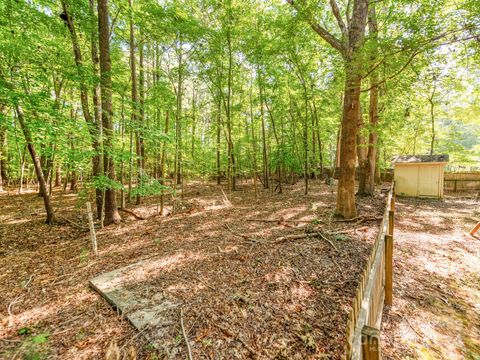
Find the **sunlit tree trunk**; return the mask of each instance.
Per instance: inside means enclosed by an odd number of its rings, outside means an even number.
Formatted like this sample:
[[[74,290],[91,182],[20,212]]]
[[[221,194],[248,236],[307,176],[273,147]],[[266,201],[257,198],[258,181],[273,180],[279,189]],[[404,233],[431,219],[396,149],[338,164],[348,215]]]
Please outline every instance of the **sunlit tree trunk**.
[[[264,109],[263,85],[260,72],[260,68],[257,64],[257,76],[259,91],[259,101],[262,131],[262,146],[263,168],[263,173],[264,181],[263,185],[265,189],[269,189],[269,171],[267,151],[266,129]]]
[[[109,39],[110,38],[109,27],[108,0],[98,0],[98,21],[99,37],[100,59],[100,68],[101,106],[102,123],[104,138],[104,174],[108,177],[110,181],[116,181],[115,168],[113,158],[114,147],[113,142],[114,133],[113,129],[112,92],[111,65]],[[104,225],[120,222],[121,218],[118,212],[117,206],[115,189],[109,187],[105,192],[104,198],[105,202],[104,207]]]
[[[92,143],[94,154],[92,160],[92,169],[93,167],[92,176],[97,177],[103,175],[103,160],[102,137],[103,131],[100,110],[100,91],[99,82],[96,80],[92,88],[92,96],[94,119],[94,124],[93,129],[94,137]],[[98,35],[97,28],[95,25],[96,17],[94,0],[89,0],[89,7],[90,15],[94,22],[92,23],[91,40],[90,38],[91,46],[92,69],[94,76],[99,77]],[[99,188],[95,188],[96,193],[95,198],[97,213],[97,218],[100,219],[103,207],[103,191]]]
[[[164,179],[165,175],[165,170],[166,148],[167,142],[164,138],[162,145],[161,163],[160,168],[160,181],[163,186],[165,183]],[[170,114],[168,110],[167,109],[165,116],[165,129],[164,131],[165,135],[168,135],[169,129],[169,122]],[[164,192],[162,189],[161,193],[160,202],[160,208],[159,212],[162,216],[163,215],[164,205]]]
[[[55,216],[53,208],[50,197],[47,191],[47,185],[41,165],[39,158],[37,155],[33,141],[33,138],[30,130],[25,120],[23,110],[21,106],[17,103],[15,106],[19,123],[25,138],[29,152],[30,153],[37,177],[40,193],[44,201],[44,204],[47,215],[46,220],[46,224],[51,224],[55,222]]]
[[[250,104],[250,112],[251,132],[252,146],[253,168],[253,177],[254,191],[255,197],[257,200],[258,195],[257,188],[257,159],[256,154],[257,150],[255,132],[255,125],[253,113],[252,87],[250,87],[250,92],[249,96]]]
[[[4,192],[4,183],[6,180],[6,162],[5,160],[7,156],[6,136],[7,112],[5,105],[0,105],[0,192]]]
[[[379,92],[378,77],[375,71],[371,77],[371,87],[369,93],[369,128],[368,149],[365,173],[365,194],[370,196],[374,194],[375,190],[375,175],[377,160],[377,147],[378,137],[377,128],[379,116],[378,102],[379,100]],[[368,23],[370,35],[375,39],[377,39],[378,33],[378,28],[375,9],[375,5],[371,3],[368,18]],[[375,60],[378,56],[378,52],[376,48],[373,51],[372,60]]]

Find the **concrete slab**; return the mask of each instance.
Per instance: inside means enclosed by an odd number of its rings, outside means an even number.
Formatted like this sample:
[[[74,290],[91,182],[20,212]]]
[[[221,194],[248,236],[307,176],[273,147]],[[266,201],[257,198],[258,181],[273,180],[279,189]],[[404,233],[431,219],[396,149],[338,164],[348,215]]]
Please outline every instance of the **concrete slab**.
[[[167,327],[173,323],[171,313],[179,307],[181,303],[173,299],[167,298],[161,290],[145,283],[148,279],[149,269],[153,269],[163,261],[159,259],[149,259],[109,272],[100,275],[90,280],[90,285],[97,291],[111,304],[116,308],[150,341],[155,345],[162,346],[162,337],[167,332]]]

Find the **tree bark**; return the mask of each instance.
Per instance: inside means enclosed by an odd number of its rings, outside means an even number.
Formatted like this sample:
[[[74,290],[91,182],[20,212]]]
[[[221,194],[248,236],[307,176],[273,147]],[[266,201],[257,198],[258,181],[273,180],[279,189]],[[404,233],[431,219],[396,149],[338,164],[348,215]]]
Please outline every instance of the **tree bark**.
[[[371,196],[374,195],[375,189],[375,175],[377,160],[377,145],[378,139],[377,128],[379,116],[379,111],[378,107],[379,95],[378,77],[375,71],[371,77],[371,88],[369,92],[369,129],[368,150],[366,162],[365,177],[365,186],[364,193]],[[368,24],[370,33],[373,38],[377,40],[378,32],[378,28],[375,9],[375,5],[371,4],[369,9]],[[373,51],[372,60],[376,60],[378,56],[378,52],[376,48]]]
[[[104,173],[112,182],[115,181],[115,168],[113,158],[113,153],[114,149],[113,142],[114,133],[113,129],[112,92],[111,65],[109,39],[110,38],[109,27],[108,0],[98,0],[98,22],[99,38],[100,60],[100,69],[101,109],[102,123],[104,138]],[[118,212],[117,206],[115,189],[111,187],[106,189],[104,197],[105,201],[104,207],[105,211],[104,224],[106,225],[120,222],[121,218]]]
[[[357,195],[363,196],[366,195],[366,184],[367,162],[367,143],[364,135],[360,133],[361,128],[362,130],[363,125],[361,125],[359,129],[359,133],[357,135],[357,155],[358,161],[359,175],[358,188]]]
[[[430,151],[430,155],[433,155],[434,151],[434,146],[436,138],[435,125],[434,106],[434,104],[433,97],[434,99],[435,89],[432,94],[431,98],[429,98],[430,109],[431,123],[431,138]]]
[[[340,169],[337,196],[336,214],[347,219],[356,217],[355,194],[355,174],[356,142],[360,113],[360,92],[362,76],[362,62],[359,58],[360,49],[363,44],[367,20],[369,0],[354,0],[351,16],[347,10],[346,16],[347,22],[345,23],[339,11],[338,5],[335,0],[330,0],[332,11],[342,35],[341,39],[338,39],[319,24],[312,21],[313,16],[305,15],[307,20],[314,31],[341,54],[344,60],[345,74],[344,102],[341,129],[340,160]],[[305,14],[295,0],[286,0],[302,14]]]
[[[358,69],[351,64],[346,63],[346,74],[344,96],[343,116],[341,125],[340,164],[338,187],[336,211],[337,215],[347,219],[356,217],[355,192],[356,139],[360,114],[360,96],[361,76]]]
[[[6,161],[5,161],[7,153],[6,138],[6,125],[5,127],[6,121],[6,106],[0,104],[0,192],[3,192],[4,188],[4,183],[6,180]]]
[[[94,87],[93,97],[94,109],[94,117],[92,117],[89,106],[88,97],[88,89],[84,80],[84,70],[82,54],[80,48],[78,38],[73,20],[66,2],[62,0],[62,5],[63,11],[66,17],[66,23],[71,36],[72,46],[77,72],[80,78],[79,82],[80,96],[82,112],[92,138],[92,147],[94,151],[94,155],[92,158],[92,174],[95,178],[101,175],[101,159],[100,161],[101,146],[99,138],[98,124],[99,120],[98,109],[98,93],[97,86]],[[97,73],[98,61],[97,46],[92,36],[91,46],[92,44],[92,59],[94,66],[94,72]],[[102,205],[102,190],[96,189],[97,218],[100,216]],[[94,15],[93,4],[93,0],[89,1],[89,10],[92,16]],[[74,189],[77,185],[72,183]],[[72,175],[72,181],[76,177]]]
[[[92,97],[94,113],[94,125],[95,135],[92,143],[94,154],[92,161],[93,170],[92,172],[94,177],[97,177],[103,174],[103,147],[102,142],[103,132],[100,110],[100,89],[98,81],[95,81],[92,90]],[[93,73],[96,78],[99,74],[98,34],[95,26],[92,26],[91,41],[91,52]],[[101,188],[96,188],[96,194],[95,199],[97,212],[96,213],[97,219],[101,218],[103,206],[103,192]],[[92,19],[96,19],[94,0],[89,0],[89,10]]]
[[[41,165],[40,161],[35,149],[32,135],[25,121],[23,110],[19,104],[16,104],[15,106],[19,122],[26,141],[27,142],[27,146],[33,162],[39,185],[40,193],[44,201],[44,204],[47,215],[46,220],[46,224],[51,224],[55,222],[55,216],[53,208],[50,197],[47,190],[47,185]]]

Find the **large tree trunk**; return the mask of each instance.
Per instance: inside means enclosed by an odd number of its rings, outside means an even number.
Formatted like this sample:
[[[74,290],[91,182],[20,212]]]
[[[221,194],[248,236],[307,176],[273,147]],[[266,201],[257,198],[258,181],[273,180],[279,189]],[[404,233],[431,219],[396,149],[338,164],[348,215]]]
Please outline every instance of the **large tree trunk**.
[[[221,167],[220,169],[221,161],[220,147],[221,143],[221,99],[219,94],[219,99],[217,113],[216,135],[216,161],[217,181],[217,185],[221,185]]]
[[[92,143],[94,152],[93,161],[93,176],[96,177],[103,174],[102,141],[103,132],[100,111],[100,92],[99,83],[96,81],[92,89],[93,96],[92,97],[94,113],[94,122],[95,136]],[[97,31],[92,30],[91,39],[91,53],[93,69],[94,76],[99,76],[99,65],[98,42],[98,36]],[[102,215],[103,203],[103,193],[102,189],[98,188],[96,190],[96,201],[97,219],[100,219]],[[89,0],[89,7],[91,18],[96,19],[94,0]],[[96,29],[94,25],[92,29]]]
[[[0,192],[4,191],[3,187],[6,180],[6,160],[5,162],[7,152],[6,139],[6,125],[5,127],[6,121],[6,106],[0,104]]]
[[[348,219],[356,217],[355,194],[355,174],[356,152],[356,142],[360,113],[360,95],[361,77],[358,70],[351,62],[347,62],[346,67],[346,74],[344,96],[343,116],[342,120],[341,129],[340,162],[340,167],[337,198],[336,213],[344,218]]]
[[[143,128],[145,121],[144,93],[145,80],[144,71],[144,48],[142,42],[139,46],[139,112],[137,134],[136,150],[137,154],[137,163],[138,173],[137,186],[142,186],[143,178],[145,174],[145,152],[144,139]],[[138,192],[136,202],[137,206],[141,203],[141,196]]]
[[[370,128],[368,150],[366,165],[365,180],[365,195],[373,195],[375,190],[375,174],[377,159],[377,143],[378,137],[376,128],[378,123],[378,87],[374,85],[370,91],[370,101],[369,118]]]
[[[131,93],[132,109],[131,118],[133,126],[137,127],[136,134],[136,144],[137,166],[137,188],[140,184],[141,178],[141,171],[140,173],[141,165],[140,142],[140,138],[137,121],[138,117],[138,107],[137,84],[136,64],[135,53],[135,35],[134,28],[133,11],[133,7],[132,0],[129,0],[130,14],[130,20],[129,25],[130,37],[129,41],[130,53],[131,84]],[[136,199],[136,204],[140,204],[141,200],[140,194],[137,194]]]
[[[108,0],[98,0],[98,20],[99,38],[100,60],[100,73],[101,101],[102,109],[101,113],[104,138],[104,173],[111,181],[115,181],[115,168],[113,158],[113,153],[114,149],[113,142],[114,133],[113,129],[112,93],[111,66],[109,39],[109,27]],[[109,187],[105,192],[104,200],[105,198],[104,211],[105,211],[104,224],[118,223],[121,219],[117,207],[115,189]]]
[[[369,121],[370,129],[368,143],[368,150],[366,162],[365,177],[365,186],[364,193],[371,196],[375,193],[375,175],[377,160],[377,145],[378,137],[377,132],[378,116],[378,102],[379,94],[378,77],[374,71],[371,78],[371,88],[369,94]],[[378,28],[375,9],[375,5],[372,3],[369,12],[368,21],[369,31],[372,37],[377,38],[378,32]],[[372,56],[372,60],[376,60],[378,53],[377,49],[375,48]]]
[[[359,173],[359,181],[357,195],[364,196],[366,193],[366,184],[367,162],[367,149],[366,147],[367,143],[364,135],[360,133],[361,128],[364,126],[362,124],[358,130],[359,132],[357,136],[357,153]]]
[[[94,113],[94,127],[95,135],[92,144],[94,152],[92,168],[93,177],[97,177],[103,174],[102,143],[103,132],[100,111],[100,92],[99,83],[96,81],[92,89],[93,96],[92,97]],[[91,34],[91,53],[93,69],[94,76],[99,76],[99,65],[98,42],[98,34],[94,25]],[[97,219],[101,219],[103,206],[103,192],[101,188],[96,188],[96,201]],[[89,10],[92,19],[96,19],[94,0],[89,0]]]
[[[101,159],[100,154],[101,150],[101,146],[99,138],[98,124],[99,120],[98,107],[97,88],[95,85],[93,94],[94,110],[95,117],[93,118],[90,111],[88,100],[88,89],[84,77],[83,60],[74,23],[67,4],[64,0],[62,0],[62,5],[66,20],[67,26],[71,35],[72,47],[78,75],[80,79],[79,83],[82,112],[85,120],[88,126],[89,132],[92,138],[92,146],[94,151],[94,155],[92,158],[92,175],[96,177],[100,176],[102,172],[101,167]],[[95,73],[97,73],[98,61],[97,47],[96,43],[92,38],[92,57]],[[96,188],[97,217],[100,218],[100,216],[102,205],[102,191]],[[94,15],[93,6],[93,0],[89,1],[91,15]],[[73,182],[74,177],[72,177]]]
[[[26,140],[28,149],[32,159],[37,177],[38,180],[40,193],[44,201],[44,204],[47,215],[46,220],[46,224],[51,224],[55,222],[55,215],[47,189],[47,185],[41,165],[39,158],[37,155],[33,142],[33,138],[31,133],[25,121],[23,110],[19,104],[16,104],[16,110],[18,118],[21,128]]]
[[[430,110],[431,122],[431,136],[430,151],[430,155],[433,155],[434,151],[434,147],[436,138],[435,125],[434,105],[433,97],[434,99],[435,88],[430,99],[429,97]]]
[[[264,113],[263,85],[261,76],[260,72],[260,68],[257,64],[257,75],[259,90],[260,114],[261,118],[262,134],[262,147],[263,169],[263,176],[264,180],[263,185],[265,189],[269,189],[269,168],[267,151],[266,134],[265,116]]]

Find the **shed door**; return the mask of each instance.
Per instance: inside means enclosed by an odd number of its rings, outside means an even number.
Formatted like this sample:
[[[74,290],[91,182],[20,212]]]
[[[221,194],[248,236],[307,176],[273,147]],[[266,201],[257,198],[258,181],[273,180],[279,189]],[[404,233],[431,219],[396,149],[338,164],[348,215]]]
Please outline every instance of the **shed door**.
[[[439,166],[435,165],[419,165],[418,192],[418,196],[435,197],[439,197]]]

